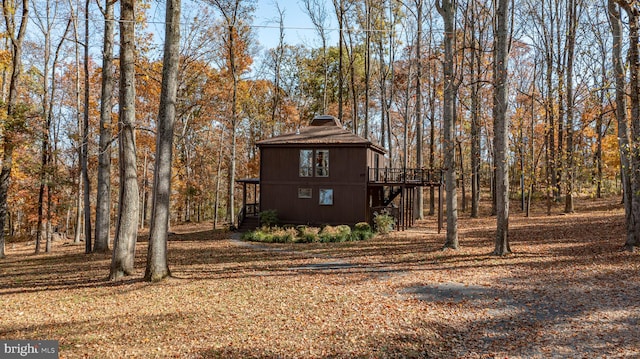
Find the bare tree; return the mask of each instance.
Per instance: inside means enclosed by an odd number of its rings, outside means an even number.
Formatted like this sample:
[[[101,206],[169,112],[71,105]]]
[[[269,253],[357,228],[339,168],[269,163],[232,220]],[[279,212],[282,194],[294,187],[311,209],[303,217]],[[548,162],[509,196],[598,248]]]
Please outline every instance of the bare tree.
[[[172,155],[178,81],[178,73],[180,49],[180,20],[181,0],[166,0],[164,56],[161,93],[158,120],[158,128],[156,146],[152,212],[145,279],[149,281],[158,281],[170,275],[167,259],[167,247],[170,213],[171,173],[173,154]]]
[[[445,186],[446,197],[447,230],[444,248],[459,249],[457,221],[458,217],[457,209],[457,205],[455,155],[455,125],[454,112],[455,90],[455,82],[453,57],[454,29],[454,21],[456,9],[456,3],[450,0],[436,0],[436,7],[443,19],[444,23],[444,54],[443,67],[444,83],[443,126]]]
[[[424,121],[422,107],[422,58],[423,18],[423,0],[414,0],[416,8],[417,33],[416,38],[416,72],[415,95],[416,101],[415,105],[416,121],[416,167],[419,169],[423,167],[423,143]],[[424,219],[424,193],[422,188],[418,188],[416,201],[417,205],[418,219]]]
[[[570,213],[574,212],[573,191],[574,154],[573,147],[574,135],[573,131],[575,106],[574,101],[574,97],[573,74],[575,58],[576,38],[576,31],[578,23],[580,5],[578,0],[568,0],[567,26],[566,53],[567,58],[566,75],[566,114],[567,118],[566,131],[566,148],[565,152],[566,176],[565,213]]]
[[[85,253],[92,252],[91,205],[90,198],[91,191],[90,188],[90,182],[88,170],[88,153],[89,131],[89,42],[89,14],[90,0],[85,0],[85,21],[83,66],[84,70],[84,95],[83,114],[81,156],[80,160],[83,186],[84,222],[85,246]]]
[[[615,91],[616,117],[618,128],[617,132],[618,144],[621,162],[621,178],[623,194],[623,199],[627,229],[627,236],[626,243],[630,246],[634,243],[632,215],[632,201],[630,155],[629,149],[630,145],[629,132],[627,124],[627,105],[625,89],[625,77],[624,62],[622,56],[622,49],[623,45],[622,36],[622,23],[619,8],[615,0],[608,0],[608,8],[609,20],[613,37],[613,51],[612,58],[614,67],[615,81]]]
[[[119,105],[119,123],[118,130],[120,170],[120,188],[118,214],[111,267],[110,279],[115,280],[132,274],[134,268],[135,250],[139,213],[139,191],[137,179],[135,134],[135,52],[135,0],[120,0],[120,60]]]
[[[239,84],[241,79],[241,74],[244,69],[241,66],[240,56],[246,55],[241,53],[241,42],[246,45],[249,41],[250,32],[246,25],[246,23],[251,16],[254,8],[252,1],[242,0],[206,0],[219,11],[223,18],[223,34],[222,38],[226,63],[226,71],[230,79],[232,84],[230,120],[230,141],[228,191],[227,216],[232,228],[235,227],[235,193],[234,195],[237,149],[237,128],[241,121],[238,105]]]
[[[337,19],[338,19],[338,29],[339,33],[338,44],[339,49],[338,60],[338,118],[343,122],[343,106],[344,98],[343,100],[344,76],[343,66],[344,48],[344,40],[345,12],[344,0],[333,0],[333,3]]]
[[[115,0],[105,0],[105,5],[103,10],[104,22],[103,57],[102,76],[102,84],[100,112],[98,168],[96,210],[95,237],[94,252],[107,252],[109,248],[111,195],[111,145],[113,133],[112,128],[112,104],[114,81],[114,24],[114,6]]]
[[[498,0],[495,9],[495,40],[494,63],[494,86],[493,107],[494,129],[494,154],[496,170],[496,194],[497,224],[494,254],[502,256],[511,253],[508,237],[509,213],[509,173],[508,150],[509,122],[506,115],[507,109],[507,97],[508,45],[509,29],[508,24],[509,0]]]
[[[69,5],[71,12],[71,20],[73,27],[73,36],[75,59],[75,90],[74,97],[76,114],[75,112],[78,135],[81,140],[77,145],[77,151],[80,167],[82,166],[83,148],[83,124],[81,110],[81,87],[80,80],[81,74],[80,55],[79,51],[80,43],[78,17],[79,9],[75,8],[71,0],[69,0]],[[78,173],[77,182],[76,202],[74,240],[74,243],[78,244],[82,241],[83,225],[83,189],[84,173],[81,168]]]
[[[56,88],[56,69],[61,48],[70,25],[70,20],[67,24],[53,55],[52,51],[52,37],[58,11],[57,3],[53,4],[46,0],[43,10],[34,5],[35,21],[44,38],[44,50],[42,78],[42,117],[44,121],[41,134],[42,141],[41,152],[40,183],[38,197],[38,217],[36,239],[35,253],[40,253],[41,241],[45,237],[45,252],[49,252],[51,243],[51,229],[50,182],[51,146],[50,139],[53,114],[53,107]],[[48,193],[47,200],[45,204],[45,197]]]
[[[21,80],[23,45],[29,17],[29,0],[22,0],[19,4],[9,0],[3,0],[3,15],[7,32],[11,45],[11,54],[12,58],[10,75],[9,92],[7,100],[6,117],[1,128],[3,143],[2,167],[0,171],[0,259],[5,257],[5,230],[8,210],[7,201],[13,163],[13,153],[16,145],[15,137],[21,130],[24,124],[24,115],[18,107],[18,86]]]
[[[279,41],[276,49],[273,50],[274,69],[273,96],[271,112],[271,122],[275,128],[277,121],[278,111],[281,100],[281,91],[280,87],[282,62],[283,62],[285,45],[284,42],[284,12],[276,2],[276,8],[279,18]]]
[[[628,17],[629,31],[628,41],[629,41],[628,51],[629,71],[629,90],[631,135],[629,157],[630,155],[630,195],[626,196],[626,199],[630,199],[631,207],[631,212],[627,224],[627,239],[625,245],[625,249],[632,251],[640,244],[640,125],[640,56],[638,47],[640,35],[639,23],[640,17],[640,10],[635,0],[615,0],[624,10]],[[617,97],[623,94],[619,92],[620,88],[616,82],[616,87]],[[625,117],[619,117],[618,122],[625,119]],[[618,115],[620,116],[622,110],[618,108]],[[616,105],[620,108],[620,103]],[[610,6],[610,12],[613,6]]]
[[[318,0],[304,0],[303,2],[307,13],[320,37],[322,46],[323,62],[323,74],[324,74],[322,90],[323,102],[323,106],[322,108],[324,114],[327,110],[327,96],[328,74],[327,44],[328,40],[328,36],[326,32],[327,12],[322,1]]]

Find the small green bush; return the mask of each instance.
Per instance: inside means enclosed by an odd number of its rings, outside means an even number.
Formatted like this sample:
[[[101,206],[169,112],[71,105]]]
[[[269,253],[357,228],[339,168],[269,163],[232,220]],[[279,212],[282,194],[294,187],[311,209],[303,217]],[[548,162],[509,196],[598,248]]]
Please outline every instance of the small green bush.
[[[242,240],[272,243],[312,243],[323,242],[321,243],[356,241],[370,239],[374,234],[369,225],[365,223],[360,223],[353,228],[353,231],[349,225],[325,226],[321,229],[317,227],[312,227],[303,225],[295,226],[289,225],[282,227],[275,226],[271,227],[264,225],[260,228],[254,231],[243,234]]]
[[[282,228],[274,227],[271,232],[272,238],[272,242],[279,243],[285,243],[294,242],[294,240],[297,236],[297,231],[293,228]]]
[[[299,240],[297,241],[304,243],[312,243],[320,241],[319,233],[320,229],[316,227],[312,227],[301,225],[295,228],[297,229]]]
[[[354,231],[367,231],[371,232],[372,230],[372,229],[369,223],[365,222],[358,222],[354,227]]]
[[[276,226],[279,222],[278,215],[276,210],[266,210],[259,213],[260,224],[263,226],[272,227]]]
[[[375,233],[369,224],[365,222],[360,222],[355,225],[351,236],[351,240],[356,241],[363,240],[367,240],[373,237]]]
[[[386,234],[392,231],[394,227],[395,223],[395,218],[387,213],[388,212],[384,211],[380,213],[374,213],[374,221],[375,227],[377,232],[381,234]]]

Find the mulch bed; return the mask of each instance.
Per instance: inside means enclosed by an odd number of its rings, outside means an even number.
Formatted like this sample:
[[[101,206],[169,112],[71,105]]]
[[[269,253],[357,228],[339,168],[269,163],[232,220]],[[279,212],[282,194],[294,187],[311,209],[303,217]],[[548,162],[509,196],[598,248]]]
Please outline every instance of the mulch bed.
[[[514,254],[502,258],[491,255],[496,218],[471,219],[462,212],[459,225],[461,250],[441,251],[445,233],[437,234],[434,218],[428,218],[409,230],[360,242],[321,244],[262,244],[240,243],[235,235],[196,226],[174,228],[169,245],[172,278],[153,284],[142,282],[147,242],[138,242],[136,276],[114,283],[106,280],[111,256],[100,254],[83,255],[84,247],[56,241],[51,254],[32,255],[33,246],[19,243],[6,246],[7,258],[0,261],[0,339],[59,339],[62,358],[354,358],[549,358],[640,357],[640,261],[639,254],[620,251],[625,237],[623,211],[616,198],[601,200],[583,199],[578,202],[577,213],[545,215],[542,209],[529,218],[512,211],[509,236]]]

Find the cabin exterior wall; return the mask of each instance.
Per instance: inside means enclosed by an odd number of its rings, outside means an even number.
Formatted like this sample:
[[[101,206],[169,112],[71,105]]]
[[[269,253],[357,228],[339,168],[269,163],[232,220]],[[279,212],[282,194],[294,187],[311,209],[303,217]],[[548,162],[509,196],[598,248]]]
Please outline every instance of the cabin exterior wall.
[[[376,160],[376,152],[365,146],[314,145],[313,144],[292,146],[262,146],[260,153],[261,158],[260,177],[260,196],[261,210],[276,210],[281,224],[298,224],[321,225],[353,224],[370,220],[369,204],[372,195],[368,190],[368,167],[373,166]],[[300,176],[300,150],[328,150],[328,177],[316,176],[315,172],[310,176]],[[321,194],[332,194],[331,198],[325,196],[321,199]],[[384,156],[378,153],[379,161],[383,161]]]

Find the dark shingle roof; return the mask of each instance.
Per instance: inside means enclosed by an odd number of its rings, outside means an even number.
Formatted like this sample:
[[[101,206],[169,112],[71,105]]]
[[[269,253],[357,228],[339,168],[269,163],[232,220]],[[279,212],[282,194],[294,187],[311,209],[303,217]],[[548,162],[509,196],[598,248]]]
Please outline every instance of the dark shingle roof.
[[[319,116],[314,118],[309,126],[301,129],[297,132],[284,134],[256,142],[258,146],[285,145],[352,145],[369,146],[374,148],[381,152],[386,152],[383,148],[362,137],[358,136],[347,130],[343,129],[338,119],[332,116]]]

